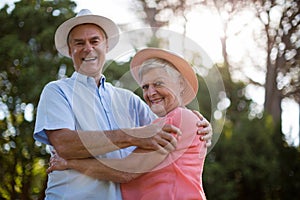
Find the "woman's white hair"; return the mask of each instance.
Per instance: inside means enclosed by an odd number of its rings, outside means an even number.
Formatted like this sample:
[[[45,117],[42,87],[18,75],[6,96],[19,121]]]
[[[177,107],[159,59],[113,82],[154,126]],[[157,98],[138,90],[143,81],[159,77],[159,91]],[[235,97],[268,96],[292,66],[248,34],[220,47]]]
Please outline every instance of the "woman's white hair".
[[[153,69],[162,69],[166,71],[170,76],[176,78],[175,82],[176,80],[177,82],[178,78],[182,78],[182,76],[178,70],[174,67],[174,65],[167,61],[163,59],[159,58],[151,58],[142,63],[142,64],[139,70],[139,79],[142,80],[143,75],[149,71]]]

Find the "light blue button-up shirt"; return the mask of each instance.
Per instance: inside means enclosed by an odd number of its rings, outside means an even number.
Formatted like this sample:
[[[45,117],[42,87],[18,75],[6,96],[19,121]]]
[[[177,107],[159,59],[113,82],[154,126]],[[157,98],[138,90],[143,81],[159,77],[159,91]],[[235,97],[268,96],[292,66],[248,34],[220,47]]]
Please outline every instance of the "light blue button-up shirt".
[[[110,130],[135,127],[149,124],[155,117],[147,105],[136,95],[132,92],[121,88],[114,87],[110,83],[106,82],[104,77],[101,78],[101,84],[98,88],[94,79],[75,72],[71,76],[73,77],[51,82],[46,85],[41,95],[37,111],[37,115],[34,133],[34,138],[38,141],[50,145],[45,130],[53,130],[65,128],[73,130]],[[73,170],[66,170],[62,171],[54,171],[48,175],[48,184],[46,192],[46,199],[105,199],[109,200],[122,199],[119,185],[109,181],[103,181],[91,178]],[[134,148],[127,148],[108,153],[104,155],[99,155],[100,157],[117,158],[121,158],[127,155]]]

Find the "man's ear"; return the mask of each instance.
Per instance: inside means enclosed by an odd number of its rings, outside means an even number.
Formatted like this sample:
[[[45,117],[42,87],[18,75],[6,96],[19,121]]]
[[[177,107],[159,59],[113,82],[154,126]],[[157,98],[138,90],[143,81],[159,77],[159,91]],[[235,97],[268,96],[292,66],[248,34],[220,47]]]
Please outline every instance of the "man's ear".
[[[107,39],[106,42],[106,54],[109,50],[109,47]]]
[[[70,57],[72,57],[70,46],[68,44],[68,52]]]

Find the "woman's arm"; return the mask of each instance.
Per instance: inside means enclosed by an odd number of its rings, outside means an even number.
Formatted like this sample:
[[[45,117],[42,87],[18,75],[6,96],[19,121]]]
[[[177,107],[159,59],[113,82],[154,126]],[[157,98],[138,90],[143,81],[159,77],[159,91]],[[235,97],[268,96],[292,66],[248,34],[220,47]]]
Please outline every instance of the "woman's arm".
[[[81,173],[96,179],[103,180],[111,181],[115,182],[124,183],[128,182],[135,178],[139,176],[141,174],[128,173],[114,169],[113,168],[106,165],[100,161],[94,158],[76,159],[66,160],[56,154],[55,155],[51,157],[48,169],[47,168],[47,173],[50,173],[56,170],[62,171],[63,170],[72,169],[77,171]]]
[[[133,151],[130,155],[124,158],[120,159],[100,159],[101,162],[105,164],[105,165],[117,170],[122,171],[129,173],[136,173],[140,174],[149,172],[158,165],[167,157],[168,153],[164,152],[155,151],[151,151],[138,148],[137,149]]]
[[[74,169],[82,173],[97,179],[104,180],[110,180],[116,182],[127,182],[141,175],[142,173],[149,172],[166,158],[168,154],[166,151],[154,151],[137,148],[133,153],[126,157],[122,159],[96,159],[92,158],[82,159],[64,160],[56,155],[50,160],[50,166],[47,171],[48,173],[54,170]],[[168,164],[172,162],[178,158],[186,149],[190,145],[192,141],[195,136],[193,131],[186,131],[184,130],[182,136],[180,136],[180,143],[178,151],[170,156],[170,160],[164,163]],[[211,133],[211,126],[207,120],[202,120],[202,132],[207,134]],[[192,127],[185,125],[184,129],[189,130]]]
[[[156,151],[152,151],[140,149],[136,149],[135,151],[128,156],[122,159],[92,158],[80,159],[76,159],[66,160],[56,154],[50,159],[50,165],[48,169],[47,168],[47,173],[50,173],[55,170],[61,170],[72,169],[91,177],[102,180],[108,180],[121,183],[128,182],[146,172],[148,172],[164,160],[167,154],[161,153]]]

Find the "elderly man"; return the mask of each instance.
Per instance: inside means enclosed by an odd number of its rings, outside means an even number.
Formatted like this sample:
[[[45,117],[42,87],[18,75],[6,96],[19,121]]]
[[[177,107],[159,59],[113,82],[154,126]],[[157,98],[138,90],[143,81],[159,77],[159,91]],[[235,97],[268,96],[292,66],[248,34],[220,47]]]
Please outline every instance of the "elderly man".
[[[91,14],[88,10],[82,10],[74,17],[66,21],[59,26],[55,34],[55,44],[58,51],[63,55],[72,59],[75,71],[71,77],[48,83],[43,90],[38,107],[34,135],[34,139],[49,145],[52,150],[65,159],[96,157],[109,158],[121,158],[126,156],[136,147],[167,152],[175,150],[176,145],[176,138],[169,133],[181,134],[179,129],[174,126],[168,125],[161,127],[154,125],[149,125],[156,117],[141,99],[131,91],[115,87],[106,81],[102,72],[106,53],[116,45],[119,37],[118,29],[114,22],[104,17]],[[119,171],[98,162],[96,167],[90,166],[98,174],[97,179],[87,176],[74,170],[55,171],[49,174],[46,192],[46,199],[122,199],[119,186],[116,182],[125,182],[135,178],[134,174]],[[204,134],[203,139],[210,141],[212,135],[210,124],[202,117],[199,123],[199,134]]]

